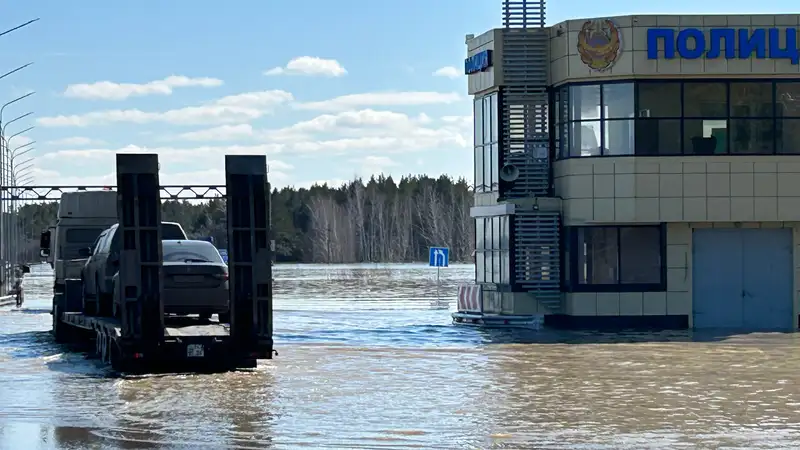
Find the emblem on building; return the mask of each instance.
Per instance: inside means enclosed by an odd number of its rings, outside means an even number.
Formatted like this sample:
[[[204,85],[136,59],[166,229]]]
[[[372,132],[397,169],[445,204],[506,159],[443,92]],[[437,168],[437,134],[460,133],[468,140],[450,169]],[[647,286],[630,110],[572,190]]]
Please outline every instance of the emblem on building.
[[[585,22],[578,34],[577,50],[581,57],[581,59],[590,69],[598,71],[604,71],[612,67],[618,59],[621,52],[621,44],[622,42],[620,30],[612,20],[606,19],[598,19]]]

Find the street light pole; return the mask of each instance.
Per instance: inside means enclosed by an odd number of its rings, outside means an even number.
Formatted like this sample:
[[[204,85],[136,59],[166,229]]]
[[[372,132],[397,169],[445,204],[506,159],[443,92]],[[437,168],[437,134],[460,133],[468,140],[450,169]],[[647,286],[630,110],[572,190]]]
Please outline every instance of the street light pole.
[[[0,136],[5,136],[5,132],[6,128],[10,124],[34,114],[33,112],[28,112],[28,113],[18,116],[2,125],[2,129],[0,129]]]
[[[17,102],[29,97],[35,94],[35,90],[23,95],[3,104],[0,108],[0,124],[2,124],[2,119],[3,113],[6,107]],[[29,64],[14,70],[20,70],[25,67],[33,63],[29,63]],[[1,80],[5,75],[1,76],[0,77]],[[14,72],[12,70],[9,74]]]
[[[25,27],[40,20],[40,18],[36,18],[17,26],[0,33],[0,36],[2,36]]]

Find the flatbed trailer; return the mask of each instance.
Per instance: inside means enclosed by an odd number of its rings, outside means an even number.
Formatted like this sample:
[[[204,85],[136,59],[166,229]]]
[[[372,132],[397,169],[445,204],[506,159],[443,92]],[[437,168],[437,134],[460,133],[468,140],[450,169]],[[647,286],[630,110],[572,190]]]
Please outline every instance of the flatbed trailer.
[[[128,373],[155,373],[165,371],[191,371],[195,372],[243,369],[256,367],[258,359],[269,359],[268,348],[263,352],[244,355],[240,354],[232,346],[229,325],[211,321],[204,323],[195,318],[177,318],[165,320],[165,336],[158,346],[141,346],[139,341],[123,339],[121,323],[117,319],[106,317],[88,316],[78,312],[65,312],[59,318],[62,326],[70,327],[68,333],[73,337],[72,342],[94,342],[96,353],[102,361],[111,365],[115,370]]]
[[[229,266],[230,325],[191,317],[173,317],[164,315],[161,240],[161,221],[157,154],[117,154],[119,231],[123,235],[119,269],[120,318],[87,314],[87,299],[80,279],[68,279],[53,292],[53,334],[57,342],[93,344],[99,357],[118,371],[128,373],[150,373],[184,371],[214,371],[256,367],[257,359],[271,359],[273,355],[272,322],[272,266],[274,242],[271,238],[269,192],[266,169],[266,157],[262,155],[226,155],[226,188]]]

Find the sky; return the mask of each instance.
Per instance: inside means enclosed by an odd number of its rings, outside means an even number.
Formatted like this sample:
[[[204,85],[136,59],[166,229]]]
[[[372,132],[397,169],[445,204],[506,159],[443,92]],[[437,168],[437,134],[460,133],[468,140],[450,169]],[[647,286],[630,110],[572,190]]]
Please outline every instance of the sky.
[[[267,154],[272,185],[306,187],[318,182],[340,183],[358,176],[422,174],[472,178],[472,142],[471,105],[463,72],[466,33],[478,34],[501,25],[501,0],[339,0],[232,0],[225,2],[202,0],[140,0],[133,2],[86,0],[28,0],[3,9],[0,28],[7,29],[38,17],[42,20],[0,38],[1,74],[32,61],[29,67],[0,80],[0,95],[6,102],[30,92],[36,93],[5,108],[2,117],[7,136],[27,130],[9,141],[10,149],[32,142],[16,152],[16,167],[31,165],[32,184],[58,186],[114,184],[114,155],[118,152],[159,153],[162,184],[224,184],[224,154]],[[548,9],[548,24],[572,18],[637,14],[716,13],[720,14],[779,13],[793,8],[788,2],[778,1],[761,11],[745,2],[734,8],[730,2],[674,0],[654,11],[650,4],[625,0],[612,3],[554,2]],[[34,113],[12,123],[15,117]]]

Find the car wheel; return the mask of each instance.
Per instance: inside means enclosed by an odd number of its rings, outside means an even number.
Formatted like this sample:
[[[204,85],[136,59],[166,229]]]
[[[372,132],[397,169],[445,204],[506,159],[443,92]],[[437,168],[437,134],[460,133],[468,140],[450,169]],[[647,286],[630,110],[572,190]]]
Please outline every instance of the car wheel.
[[[220,323],[225,323],[230,324],[230,320],[231,316],[230,317],[230,312],[226,312],[228,313],[219,313],[218,315],[218,319]]]
[[[201,321],[209,321],[212,315],[211,313],[201,313],[200,312],[199,317]]]

